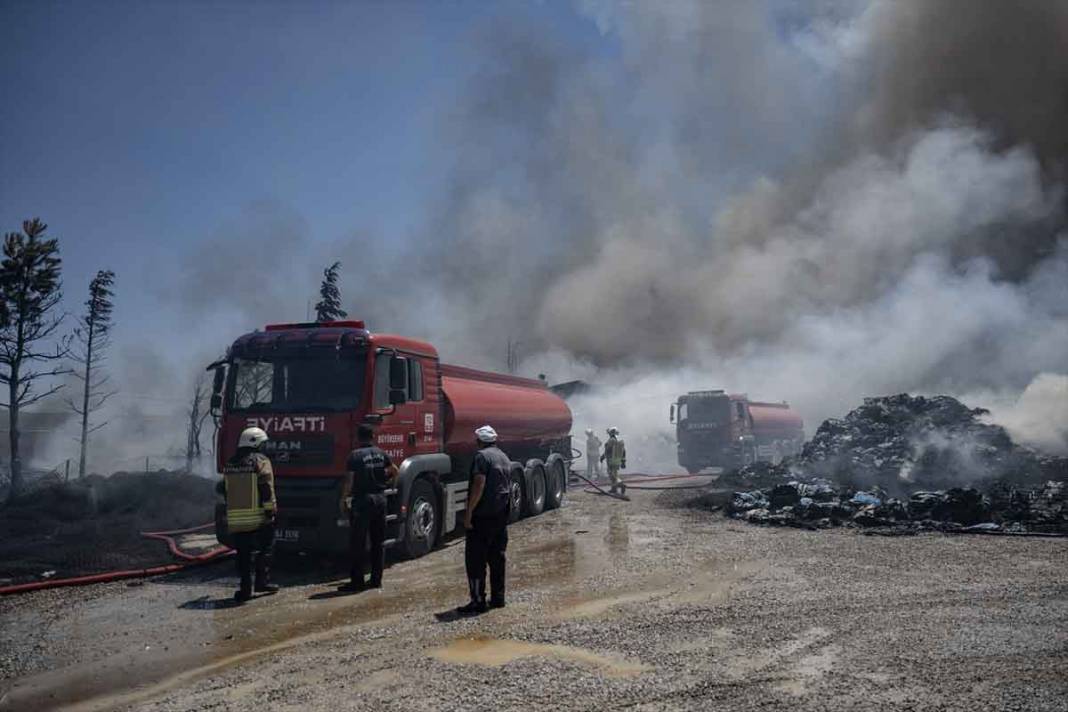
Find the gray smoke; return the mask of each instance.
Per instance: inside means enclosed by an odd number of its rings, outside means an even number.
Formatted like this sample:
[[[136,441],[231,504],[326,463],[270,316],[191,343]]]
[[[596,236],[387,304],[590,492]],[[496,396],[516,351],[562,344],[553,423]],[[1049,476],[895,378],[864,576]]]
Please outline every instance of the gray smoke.
[[[236,335],[271,321],[303,320],[325,264],[341,259],[344,306],[374,328],[430,338],[446,359],[503,369],[508,338],[521,342],[525,370],[559,380],[577,374],[604,383],[612,398],[575,404],[583,419],[601,430],[611,416],[671,458],[666,406],[679,391],[720,386],[798,405],[812,430],[823,417],[843,414],[866,396],[905,391],[990,395],[1009,405],[1041,374],[1065,373],[1068,344],[1068,251],[1063,182],[1068,145],[1068,6],[1055,0],[1018,3],[957,0],[841,0],[620,3],[585,0],[576,7],[602,33],[604,49],[558,39],[554,29],[535,22],[488,23],[472,36],[483,58],[468,89],[441,118],[440,140],[453,148],[456,162],[420,235],[384,236],[358,229],[341,241],[323,242],[311,216],[298,216],[277,205],[256,205],[191,253],[163,294],[177,309],[175,333],[198,335],[185,360],[200,368]],[[174,374],[181,398],[196,367]],[[1038,418],[1061,434],[1063,412]]]

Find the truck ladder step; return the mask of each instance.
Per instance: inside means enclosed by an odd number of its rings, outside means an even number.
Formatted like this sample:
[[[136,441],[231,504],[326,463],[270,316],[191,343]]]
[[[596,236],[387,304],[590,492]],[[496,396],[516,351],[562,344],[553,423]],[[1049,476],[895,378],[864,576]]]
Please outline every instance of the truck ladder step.
[[[398,514],[387,514],[386,519],[387,523],[388,522],[396,521],[398,518]]]
[[[387,496],[393,496],[397,494],[398,494],[398,490],[394,488],[395,489],[389,489],[383,490],[383,494]]]
[[[383,541],[383,547],[390,547],[396,544],[398,539],[394,538],[390,538]]]

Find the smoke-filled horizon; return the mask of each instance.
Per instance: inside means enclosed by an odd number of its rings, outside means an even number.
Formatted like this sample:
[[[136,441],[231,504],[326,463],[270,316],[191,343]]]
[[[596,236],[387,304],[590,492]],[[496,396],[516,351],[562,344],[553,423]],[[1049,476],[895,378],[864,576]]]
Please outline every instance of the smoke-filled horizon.
[[[1054,0],[1014,3],[902,0],[623,3],[582,0],[575,9],[601,32],[600,46],[564,41],[547,23],[485,20],[472,31],[473,75],[436,122],[434,141],[449,148],[450,166],[429,198],[427,223],[401,235],[355,226],[350,238],[325,244],[315,238],[314,219],[270,203],[252,206],[189,251],[155,290],[181,331],[201,335],[184,356],[205,364],[238,334],[269,322],[303,319],[324,266],[340,259],[344,306],[373,329],[425,337],[449,360],[501,370],[508,340],[519,342],[524,372],[562,381],[577,376],[601,384],[602,396],[575,401],[576,431],[615,424],[659,454],[645,458],[653,468],[672,464],[667,407],[680,392],[717,387],[793,403],[804,415],[809,436],[825,417],[842,415],[868,396],[902,392],[945,393],[988,408],[1020,439],[1054,451],[1068,450],[1064,389],[1068,371],[1068,244],[1064,179],[1068,150],[1068,6]],[[165,343],[118,355],[126,369],[168,350]],[[199,364],[181,364],[158,388],[186,381]]]

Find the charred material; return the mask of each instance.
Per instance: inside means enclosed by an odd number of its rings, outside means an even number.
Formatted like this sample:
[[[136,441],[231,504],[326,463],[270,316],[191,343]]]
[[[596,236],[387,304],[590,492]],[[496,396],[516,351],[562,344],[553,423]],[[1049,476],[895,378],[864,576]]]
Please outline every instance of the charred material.
[[[756,463],[726,474],[723,480],[737,487],[727,511],[730,516],[755,523],[816,528],[845,525],[868,528],[890,528],[902,532],[930,530],[955,531],[976,528],[985,531],[1068,533],[1068,458],[1046,456],[1014,443],[1002,427],[981,422],[987,410],[970,408],[948,396],[927,397],[903,395],[869,399],[842,419],[827,419],[797,457],[776,464]]]

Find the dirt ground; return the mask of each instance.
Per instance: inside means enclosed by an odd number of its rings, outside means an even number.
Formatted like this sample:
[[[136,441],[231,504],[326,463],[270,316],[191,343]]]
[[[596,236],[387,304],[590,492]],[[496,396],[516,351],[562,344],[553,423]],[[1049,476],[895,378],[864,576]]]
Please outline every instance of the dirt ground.
[[[1068,541],[927,535],[883,539],[840,530],[816,532],[754,527],[683,505],[689,495],[640,492],[628,503],[574,491],[563,509],[518,523],[510,529],[509,607],[469,620],[436,619],[466,598],[460,541],[421,559],[390,566],[384,590],[352,596],[333,595],[339,570],[304,557],[286,561],[282,592],[238,609],[227,605],[236,580],[228,562],[147,582],[50,591],[0,599],[0,710],[363,710],[696,709],[828,710],[1068,710]]]

